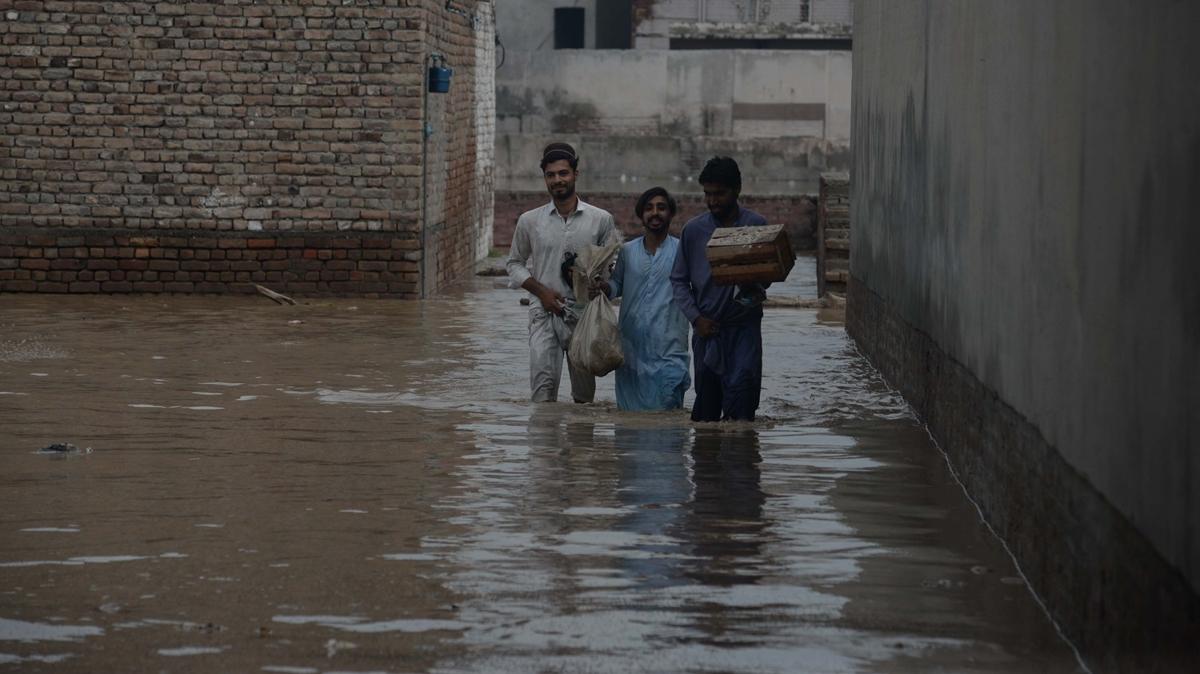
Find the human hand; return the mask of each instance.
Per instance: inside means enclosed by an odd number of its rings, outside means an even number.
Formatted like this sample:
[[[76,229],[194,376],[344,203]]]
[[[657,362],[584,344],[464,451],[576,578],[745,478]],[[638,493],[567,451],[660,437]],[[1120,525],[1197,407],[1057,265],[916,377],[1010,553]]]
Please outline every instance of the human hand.
[[[562,315],[565,309],[566,299],[562,294],[546,287],[545,289],[537,295],[543,307],[547,312],[558,315]]]
[[[710,337],[716,334],[719,330],[719,324],[715,321],[700,315],[695,321],[694,326],[697,334],[702,337]]]
[[[607,281],[597,280],[590,285],[588,289],[588,300],[594,299],[599,295],[603,293],[606,297],[610,294],[611,288]]]

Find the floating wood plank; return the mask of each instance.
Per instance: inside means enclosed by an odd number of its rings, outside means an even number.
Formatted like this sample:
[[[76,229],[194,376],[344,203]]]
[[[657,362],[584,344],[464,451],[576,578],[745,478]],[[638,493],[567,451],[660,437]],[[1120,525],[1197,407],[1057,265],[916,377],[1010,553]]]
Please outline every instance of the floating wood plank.
[[[261,285],[255,284],[255,287],[258,292],[278,303],[281,304],[295,305],[296,303],[293,299],[287,296],[271,290]]]
[[[706,255],[711,266],[714,283],[718,285],[729,285],[759,282],[767,283],[785,280],[796,261],[783,224],[762,226],[721,228],[716,229],[706,248]]]

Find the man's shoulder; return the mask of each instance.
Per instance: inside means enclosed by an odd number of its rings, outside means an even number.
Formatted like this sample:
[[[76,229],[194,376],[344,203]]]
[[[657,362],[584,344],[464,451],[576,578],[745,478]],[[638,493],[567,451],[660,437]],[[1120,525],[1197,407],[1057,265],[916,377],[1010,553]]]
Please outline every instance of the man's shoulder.
[[[683,238],[690,228],[693,230],[704,225],[711,217],[710,213],[705,212],[692,217],[686,221],[680,231],[680,238]]]
[[[741,207],[743,224],[753,226],[759,226],[768,224],[766,218],[757,212],[747,208]]]
[[[578,208],[582,211],[589,213],[595,217],[612,219],[613,217],[610,212],[597,206],[588,203],[581,199],[579,199]]]
[[[529,221],[536,221],[540,216],[551,204],[544,204],[524,212],[518,217],[518,224]]]

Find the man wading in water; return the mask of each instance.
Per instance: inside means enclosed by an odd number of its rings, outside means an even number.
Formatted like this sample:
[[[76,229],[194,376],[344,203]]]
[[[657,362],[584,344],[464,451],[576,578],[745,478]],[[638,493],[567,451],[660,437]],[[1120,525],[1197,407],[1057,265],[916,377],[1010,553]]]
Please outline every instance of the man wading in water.
[[[551,203],[524,213],[518,220],[507,265],[507,271],[512,282],[533,295],[538,301],[531,302],[529,314],[530,380],[532,402],[556,401],[565,351],[578,318],[571,284],[563,278],[562,269],[586,244],[603,245],[617,236],[612,214],[581,201],[575,191],[578,158],[573,148],[565,143],[552,143],[544,149],[540,164],[547,189],[552,199]],[[595,376],[572,366],[568,361],[573,400],[578,403],[593,402],[595,389]]]
[[[767,284],[747,284],[735,287],[714,285],[705,249],[716,228],[765,225],[767,221],[760,215],[738,205],[742,180],[738,165],[730,157],[714,157],[707,162],[699,177],[709,212],[692,218],[682,229],[679,249],[671,275],[675,303],[694,327],[693,348],[696,396],[691,417],[693,421],[753,420],[759,403],[762,372],[761,306]]]
[[[690,382],[688,374],[688,322],[673,302],[670,276],[679,246],[679,240],[669,234],[670,224],[677,211],[676,200],[663,187],[654,187],[642,194],[635,205],[635,214],[643,223],[644,235],[623,245],[610,281],[598,285],[610,297],[623,297],[619,316],[624,362],[616,371],[616,397],[619,410],[662,410],[680,408]]]

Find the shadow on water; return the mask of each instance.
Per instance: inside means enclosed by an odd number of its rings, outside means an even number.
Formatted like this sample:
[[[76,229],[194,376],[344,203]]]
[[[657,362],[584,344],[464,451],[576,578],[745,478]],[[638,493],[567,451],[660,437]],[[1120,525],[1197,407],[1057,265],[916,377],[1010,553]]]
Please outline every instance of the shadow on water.
[[[472,284],[428,302],[316,301],[289,309],[240,298],[4,298],[0,352],[0,488],[0,671],[206,671],[667,672],[1074,671],[1073,661],[905,406],[853,349],[834,313],[773,309],[764,323],[766,373],[760,422],[692,425],[685,411],[633,414],[614,409],[611,377],[600,380],[596,405],[528,404],[525,310],[512,292]],[[35,452],[53,441],[95,448],[90,454],[48,458]]]

